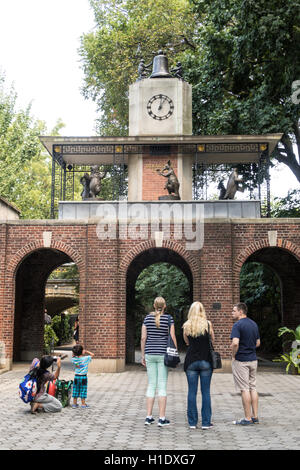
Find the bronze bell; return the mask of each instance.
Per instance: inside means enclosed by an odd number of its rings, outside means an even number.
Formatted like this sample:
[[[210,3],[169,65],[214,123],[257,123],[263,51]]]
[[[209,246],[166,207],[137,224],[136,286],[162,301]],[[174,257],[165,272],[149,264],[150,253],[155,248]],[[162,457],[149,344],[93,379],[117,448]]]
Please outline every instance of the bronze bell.
[[[162,50],[158,51],[158,55],[154,57],[153,64],[153,69],[150,78],[173,78],[168,69],[168,60],[166,56],[164,55]]]

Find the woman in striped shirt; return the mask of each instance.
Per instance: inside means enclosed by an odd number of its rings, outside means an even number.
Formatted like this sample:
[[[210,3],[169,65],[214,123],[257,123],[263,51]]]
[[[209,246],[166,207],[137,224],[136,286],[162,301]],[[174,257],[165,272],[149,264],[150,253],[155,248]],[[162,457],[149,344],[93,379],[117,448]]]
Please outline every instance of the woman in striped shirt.
[[[166,308],[166,301],[161,297],[157,297],[154,302],[154,312],[152,312],[145,317],[142,327],[141,338],[142,363],[147,369],[148,378],[147,399],[147,416],[145,421],[145,425],[150,425],[155,421],[152,415],[156,389],[158,390],[158,395],[159,417],[158,426],[165,426],[170,424],[170,421],[165,418],[166,403],[167,395],[166,390],[167,386],[168,370],[164,363],[164,356],[166,352],[169,330],[169,321],[170,323],[170,333],[177,349],[174,322],[172,316],[164,313]]]

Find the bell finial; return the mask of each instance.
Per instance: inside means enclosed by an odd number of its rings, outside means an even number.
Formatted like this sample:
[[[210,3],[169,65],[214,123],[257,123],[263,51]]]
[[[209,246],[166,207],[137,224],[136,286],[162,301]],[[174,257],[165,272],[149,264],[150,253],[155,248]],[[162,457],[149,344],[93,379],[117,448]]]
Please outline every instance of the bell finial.
[[[172,76],[169,72],[168,67],[168,60],[166,56],[164,54],[162,50],[158,50],[158,55],[154,57],[153,64],[152,74],[151,74],[150,78],[172,78]]]

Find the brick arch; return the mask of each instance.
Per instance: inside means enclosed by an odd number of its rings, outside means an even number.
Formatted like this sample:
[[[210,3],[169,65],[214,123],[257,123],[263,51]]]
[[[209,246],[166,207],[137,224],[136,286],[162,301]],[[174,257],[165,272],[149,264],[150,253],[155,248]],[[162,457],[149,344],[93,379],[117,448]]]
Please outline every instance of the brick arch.
[[[191,300],[199,297],[200,283],[200,264],[197,260],[197,257],[193,252],[194,256],[184,248],[183,244],[171,240],[167,240],[163,242],[161,247],[156,247],[155,240],[148,240],[138,244],[125,254],[120,263],[119,274],[120,274],[119,307],[119,329],[121,333],[119,345],[119,353],[121,357],[125,357],[127,362],[132,362],[134,356],[133,339],[130,335],[134,322],[128,313],[127,307],[130,300],[127,296],[129,294],[128,287],[128,281],[131,286],[130,273],[130,269],[135,260],[152,249],[163,250],[170,250],[176,257],[181,259],[184,265],[182,270],[189,280],[190,286],[190,292]]]
[[[9,358],[12,362],[15,351],[18,351],[18,346],[21,344],[17,339],[17,348],[14,342],[16,335],[15,325],[17,325],[16,320],[16,280],[18,271],[24,261],[31,255],[40,250],[51,252],[59,252],[63,255],[68,256],[73,262],[77,264],[80,276],[80,283],[84,284],[84,264],[81,255],[70,246],[63,242],[53,240],[49,247],[45,247],[42,239],[38,239],[26,244],[12,255],[7,265],[5,282],[6,290],[9,294],[8,301],[5,307],[7,314],[11,320],[7,328],[6,334],[8,338],[7,345],[7,353]]]
[[[50,247],[45,247],[42,240],[37,240],[29,243],[25,245],[13,255],[7,266],[7,276],[13,278],[18,268],[24,259],[29,255],[35,251],[41,249],[46,249],[50,250],[52,249],[60,251],[69,256],[74,262],[78,267],[79,271],[83,264],[82,258],[78,252],[68,245],[63,242],[53,240]]]
[[[264,248],[279,248],[283,249],[287,251],[292,255],[296,257],[296,258],[300,263],[300,248],[294,243],[284,239],[278,238],[276,246],[271,246],[268,239],[262,239],[258,241],[254,242],[249,245],[243,250],[241,252],[237,257],[233,266],[233,270],[234,274],[239,274],[242,267],[245,262],[251,255],[260,250]]]
[[[133,260],[138,256],[144,252],[152,248],[157,248],[154,240],[148,240],[141,243],[133,248],[125,255],[120,264],[120,273],[122,278],[126,280],[126,275],[129,267]],[[199,269],[197,261],[195,257],[191,256],[187,250],[179,243],[175,242],[171,240],[166,240],[168,241],[163,241],[162,248],[169,249],[173,251],[182,257],[189,267],[191,271],[192,275],[194,279],[198,277],[199,273]]]
[[[271,246],[267,238],[254,242],[250,244],[238,254],[233,265],[233,294],[234,302],[239,302],[240,284],[240,274],[242,267],[246,261],[251,255],[260,250],[264,248],[277,248],[282,249],[286,251],[293,256],[300,262],[300,248],[294,243],[286,239],[278,238],[275,246]]]

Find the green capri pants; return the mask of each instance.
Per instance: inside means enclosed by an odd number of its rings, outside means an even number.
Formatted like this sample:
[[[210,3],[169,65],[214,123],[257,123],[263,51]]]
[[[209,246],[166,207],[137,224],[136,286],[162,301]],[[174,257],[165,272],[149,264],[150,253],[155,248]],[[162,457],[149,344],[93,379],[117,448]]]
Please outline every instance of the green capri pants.
[[[150,397],[154,398],[155,396],[156,388],[158,391],[158,396],[167,396],[167,387],[168,369],[164,363],[164,355],[152,355],[146,354],[145,357],[147,371],[148,377],[148,385],[147,392],[146,396],[150,398]]]

